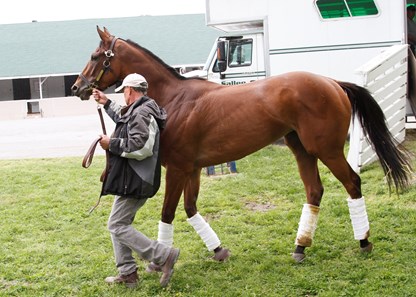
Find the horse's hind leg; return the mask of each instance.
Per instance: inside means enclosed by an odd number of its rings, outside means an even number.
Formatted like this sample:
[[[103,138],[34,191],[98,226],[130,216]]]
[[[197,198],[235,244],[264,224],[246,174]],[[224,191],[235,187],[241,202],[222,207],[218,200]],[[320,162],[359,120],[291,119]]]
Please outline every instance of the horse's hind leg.
[[[323,194],[323,188],[318,169],[317,162],[317,158],[306,151],[296,132],[293,132],[285,136],[285,142],[294,154],[297,162],[300,175],[305,187],[307,202],[303,207],[295,243],[296,247],[294,252],[292,255],[295,261],[300,262],[304,260],[305,256],[304,249],[311,246],[317,223],[319,211],[319,207]]]
[[[193,172],[191,176],[187,179],[184,190],[184,205],[188,218],[187,220],[189,223],[195,230],[204,242],[209,251],[214,251],[213,259],[219,261],[225,261],[230,255],[230,251],[227,249],[221,247],[221,243],[217,235],[211,227],[199,213],[198,214],[196,203],[198,197],[200,186],[200,178],[201,168]]]
[[[320,159],[331,171],[334,175],[344,186],[349,195],[347,201],[355,239],[360,241],[360,247],[362,252],[371,252],[373,248],[372,244],[368,239],[370,234],[369,229],[369,224],[364,197],[362,197],[361,188],[361,180],[359,176],[350,166],[345,158],[343,151],[337,152],[334,150],[332,156],[328,156]]]

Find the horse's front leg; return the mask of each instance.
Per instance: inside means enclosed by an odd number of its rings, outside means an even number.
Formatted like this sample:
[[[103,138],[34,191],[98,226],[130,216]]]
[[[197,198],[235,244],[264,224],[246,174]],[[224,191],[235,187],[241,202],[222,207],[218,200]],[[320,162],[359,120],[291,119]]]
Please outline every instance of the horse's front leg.
[[[175,217],[175,213],[182,193],[185,185],[186,178],[185,174],[181,171],[168,166],[167,165],[166,172],[166,177],[165,194],[161,217],[161,221],[159,222],[159,226],[158,241],[163,243],[169,246],[173,246],[173,225],[172,223]]]
[[[172,167],[167,166],[166,171],[166,177],[165,194],[163,206],[162,210],[161,221],[159,221],[158,232],[158,236],[157,240],[162,243],[170,247],[174,246],[173,245],[173,234],[174,229],[172,223],[175,217],[175,213],[184,187],[185,181],[185,176],[183,172],[172,168]],[[152,262],[147,266],[146,272],[150,273],[155,272],[160,272],[162,267]]]
[[[200,168],[193,171],[192,173],[186,181],[184,189],[184,205],[186,213],[188,217],[188,221],[198,234],[204,242],[207,247],[209,251],[214,251],[213,259],[219,261],[225,261],[230,255],[230,251],[227,249],[221,247],[221,243],[217,235],[211,227],[202,216],[198,213],[196,203],[198,197],[200,185],[200,178],[201,168]]]

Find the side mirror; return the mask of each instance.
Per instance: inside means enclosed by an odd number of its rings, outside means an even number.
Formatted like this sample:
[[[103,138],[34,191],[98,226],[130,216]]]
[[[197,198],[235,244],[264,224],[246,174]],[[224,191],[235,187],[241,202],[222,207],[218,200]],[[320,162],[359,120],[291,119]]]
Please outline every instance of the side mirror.
[[[226,42],[224,41],[218,41],[217,46],[217,63],[219,72],[224,72],[227,68],[226,46]]]

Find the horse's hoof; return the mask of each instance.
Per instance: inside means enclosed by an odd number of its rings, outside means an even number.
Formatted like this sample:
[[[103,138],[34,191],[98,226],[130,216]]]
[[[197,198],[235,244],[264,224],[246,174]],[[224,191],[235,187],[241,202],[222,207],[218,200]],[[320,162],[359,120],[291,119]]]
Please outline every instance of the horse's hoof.
[[[362,247],[361,250],[362,253],[368,253],[372,252],[373,248],[373,244],[371,243],[369,243],[366,247]]]
[[[292,253],[292,258],[298,263],[299,263],[303,262],[306,257],[307,256],[303,253]]]
[[[226,261],[230,256],[231,255],[230,250],[223,248],[222,248],[217,252],[216,252],[214,256],[211,258],[213,259],[220,262]]]

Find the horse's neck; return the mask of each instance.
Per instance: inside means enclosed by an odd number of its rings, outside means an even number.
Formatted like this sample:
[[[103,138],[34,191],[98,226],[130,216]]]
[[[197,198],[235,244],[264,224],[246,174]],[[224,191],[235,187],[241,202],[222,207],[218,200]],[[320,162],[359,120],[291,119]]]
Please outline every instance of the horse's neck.
[[[154,99],[155,99],[158,104],[162,106],[166,106],[167,105],[176,98],[177,98],[182,86],[182,81],[178,79],[168,72],[169,73],[161,73],[154,76],[150,75],[148,80],[149,84],[149,96]]]
[[[206,81],[190,80],[185,80],[178,78],[164,62],[159,61],[159,58],[141,48],[136,47],[130,44],[128,50],[126,50],[122,60],[127,62],[123,63],[124,71],[124,76],[134,72],[137,72],[145,77],[149,84],[149,90],[148,95],[156,101],[161,106],[166,106],[167,109],[174,109],[184,101],[189,101],[196,100],[208,87]]]
[[[140,54],[135,56],[139,58],[129,63],[130,67],[126,71],[125,75],[133,72],[137,72],[145,77],[149,84],[149,90],[148,92],[149,96],[156,100],[159,105],[164,106],[170,101],[170,99],[175,97],[177,92],[179,92],[180,88],[183,81],[174,76],[166,67],[158,61],[153,59],[149,54],[140,52]]]

